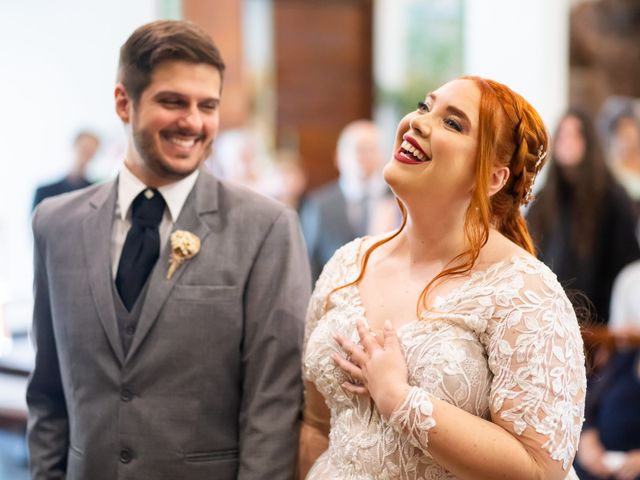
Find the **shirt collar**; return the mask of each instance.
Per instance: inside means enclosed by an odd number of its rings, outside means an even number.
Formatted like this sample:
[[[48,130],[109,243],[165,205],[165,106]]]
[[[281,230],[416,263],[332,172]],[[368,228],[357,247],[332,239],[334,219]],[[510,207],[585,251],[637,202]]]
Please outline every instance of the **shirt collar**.
[[[177,220],[186,200],[194,185],[199,175],[199,169],[197,169],[186,177],[180,180],[158,188],[158,190],[162,195],[168,207],[168,211],[173,223]],[[131,205],[138,194],[148,187],[129,170],[127,166],[123,164],[119,172],[118,187],[118,196],[117,200],[118,214],[122,220],[125,220],[129,214]]]

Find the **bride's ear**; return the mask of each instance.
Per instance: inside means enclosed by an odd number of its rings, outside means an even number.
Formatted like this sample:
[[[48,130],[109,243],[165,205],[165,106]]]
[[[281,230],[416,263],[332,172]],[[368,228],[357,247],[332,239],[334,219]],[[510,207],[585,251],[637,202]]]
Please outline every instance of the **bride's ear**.
[[[488,193],[490,197],[499,192],[506,184],[509,178],[510,174],[509,168],[505,166],[501,167],[494,168],[489,178]]]

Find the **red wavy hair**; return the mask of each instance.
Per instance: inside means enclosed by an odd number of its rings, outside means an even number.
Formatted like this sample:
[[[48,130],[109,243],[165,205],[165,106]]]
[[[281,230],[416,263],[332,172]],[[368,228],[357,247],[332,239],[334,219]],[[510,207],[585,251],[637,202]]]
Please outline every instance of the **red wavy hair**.
[[[433,285],[451,276],[465,275],[473,269],[482,248],[488,241],[489,231],[492,226],[509,239],[530,253],[535,255],[535,249],[520,207],[527,204],[531,198],[530,191],[536,176],[543,165],[548,147],[548,134],[543,122],[536,110],[521,96],[506,86],[495,81],[474,76],[465,76],[460,78],[473,81],[481,92],[479,112],[479,131],[476,164],[476,187],[465,215],[464,234],[469,248],[452,259],[446,267],[428,283],[421,293],[415,312],[420,318],[420,307],[426,305],[427,296]],[[356,284],[363,278],[370,255],[375,249],[396,237],[404,229],[407,219],[407,210],[398,199],[403,219],[400,228],[389,236],[376,242],[366,250],[362,258],[360,272],[354,281],[335,289],[331,292]],[[488,190],[491,171],[494,166],[505,166],[509,168],[509,178],[500,191],[490,196]]]

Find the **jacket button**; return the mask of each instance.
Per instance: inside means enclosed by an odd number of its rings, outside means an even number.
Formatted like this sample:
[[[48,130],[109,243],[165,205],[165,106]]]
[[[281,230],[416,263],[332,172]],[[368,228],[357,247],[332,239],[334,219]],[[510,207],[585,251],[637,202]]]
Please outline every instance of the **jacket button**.
[[[122,449],[120,452],[119,459],[121,463],[125,464],[129,463],[132,459],[133,457],[132,452],[128,449]]]
[[[130,391],[126,389],[125,389],[121,391],[121,400],[125,402],[128,402],[132,400],[133,398],[133,393]]]
[[[128,335],[132,336],[135,332],[135,327],[131,326],[129,326],[125,328],[125,333]]]

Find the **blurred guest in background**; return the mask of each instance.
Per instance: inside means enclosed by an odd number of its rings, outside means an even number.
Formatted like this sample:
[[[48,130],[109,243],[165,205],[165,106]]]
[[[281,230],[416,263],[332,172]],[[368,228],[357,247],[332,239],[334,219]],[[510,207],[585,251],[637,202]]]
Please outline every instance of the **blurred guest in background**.
[[[100,141],[97,135],[89,131],[81,131],[76,136],[74,142],[74,157],[71,169],[65,177],[55,183],[39,186],[36,190],[34,197],[32,208],[33,210],[45,198],[76,190],[89,186],[91,183],[86,177],[87,168],[90,162],[94,157],[100,145]]]
[[[592,122],[582,112],[571,110],[562,118],[557,129],[546,183],[528,212],[528,221],[542,260],[550,266],[565,287],[583,292],[595,306],[594,321],[603,324],[607,322],[611,290],[614,279],[623,267],[640,256],[640,250],[635,234],[636,219],[630,199],[608,171]]]
[[[637,118],[630,113],[623,113],[612,124],[609,154],[609,159],[614,175],[636,204],[636,207],[640,207],[640,123]]]
[[[640,352],[638,348],[640,337],[640,261],[636,261],[624,268],[615,280],[611,302],[611,311],[609,326],[618,341],[618,350],[601,374],[592,383],[587,400],[586,421],[579,447],[576,468],[582,480],[609,478],[622,479],[633,479],[640,478],[640,417],[636,411],[640,402]]]
[[[402,220],[402,214],[397,202],[396,198],[390,190],[387,190],[384,195],[377,199],[375,203],[375,210],[370,220],[368,228],[368,235],[377,235],[389,232],[389,231],[399,227]]]
[[[626,266],[617,277],[613,288],[611,306],[611,314],[609,325],[611,330],[621,335],[630,332],[640,332],[640,259]]]
[[[246,128],[228,130],[222,133],[216,143],[211,161],[206,164],[212,172],[225,180],[243,186],[260,193],[266,194],[265,174],[272,161],[265,153],[265,149],[257,132]]]
[[[268,194],[296,211],[300,211],[301,207],[304,202],[304,195],[308,180],[306,174],[300,164],[296,154],[291,151],[282,151],[278,153],[271,177],[268,182]]]
[[[344,127],[338,140],[336,156],[339,179],[310,194],[301,212],[301,222],[309,254],[314,280],[318,278],[322,268],[333,255],[336,249],[357,237],[362,237],[369,233],[377,202],[384,198],[387,188],[381,180],[380,171],[384,160],[379,129],[371,120],[357,120]]]
[[[581,480],[604,479],[635,480],[640,477],[640,417],[636,411],[640,402],[640,353],[636,348],[619,350],[605,368],[601,375],[591,384],[587,404],[584,430],[581,437],[575,466]]]

